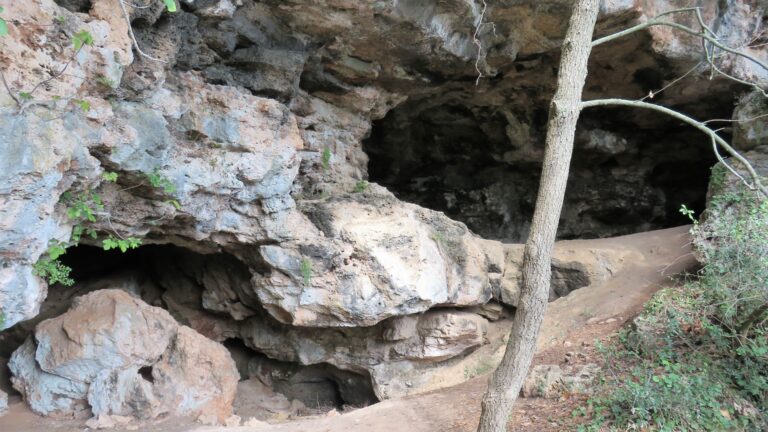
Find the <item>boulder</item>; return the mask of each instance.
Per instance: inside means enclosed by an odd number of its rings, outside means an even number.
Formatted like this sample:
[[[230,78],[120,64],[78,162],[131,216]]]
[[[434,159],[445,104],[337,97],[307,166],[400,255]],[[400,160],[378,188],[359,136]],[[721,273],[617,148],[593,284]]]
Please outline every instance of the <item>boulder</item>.
[[[468,306],[486,304],[493,293],[493,275],[499,275],[503,266],[501,243],[484,240],[472,234],[462,223],[454,222],[440,213],[402,202],[382,188],[371,184],[366,191],[302,204],[301,209],[321,232],[318,236],[272,245],[260,246],[259,253],[271,272],[253,279],[254,289],[263,307],[278,321],[296,326],[325,327],[371,326],[389,317],[419,313],[436,306]]]
[[[232,409],[238,382],[240,377],[234,362],[225,347],[202,336],[190,328],[180,326],[169,348],[153,366],[151,373],[154,393],[172,407],[171,414],[215,416],[220,422],[232,415]]]
[[[549,302],[565,296],[571,292],[608,279],[621,268],[627,253],[617,249],[605,250],[577,241],[563,241],[555,243],[551,266],[552,276],[550,287]],[[505,259],[504,272],[502,276],[498,291],[493,294],[498,301],[510,306],[517,306],[521,292],[524,245],[520,244],[504,244]]]
[[[763,117],[768,111],[768,101],[765,96],[761,91],[753,91],[742,96],[738,99],[737,104],[732,117],[733,121],[733,140],[732,145],[737,149],[746,151],[754,149],[761,146],[765,149],[768,148],[768,127],[767,123]]]
[[[239,375],[227,350],[219,344],[209,340],[187,327],[178,325],[165,310],[150,306],[122,290],[109,289],[96,291],[75,299],[71,309],[58,317],[44,321],[37,326],[34,336],[13,354],[9,363],[13,384],[34,411],[40,415],[83,418],[106,415],[129,416],[141,418],[154,418],[162,414],[181,415],[208,415],[223,421],[232,414],[232,404]]]
[[[582,366],[569,366],[561,367],[557,365],[537,365],[532,368],[525,381],[522,388],[522,393],[524,397],[540,397],[552,399],[557,398],[565,394],[590,394],[592,385],[601,369],[602,368],[594,364],[589,364]]]
[[[237,399],[234,406],[236,414],[242,417],[254,417],[261,420],[267,420],[277,417],[287,417],[294,414],[291,409],[292,405],[290,401],[282,394],[274,391],[256,378],[253,378],[239,382],[237,386]]]

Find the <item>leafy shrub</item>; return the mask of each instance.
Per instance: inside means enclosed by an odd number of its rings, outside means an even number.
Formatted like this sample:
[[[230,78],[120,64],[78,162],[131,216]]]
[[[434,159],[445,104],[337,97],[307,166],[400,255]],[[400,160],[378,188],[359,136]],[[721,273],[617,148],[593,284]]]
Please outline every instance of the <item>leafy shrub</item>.
[[[768,203],[758,195],[726,177],[721,168],[715,168],[711,182],[712,194],[707,211],[692,230],[696,251],[704,267],[681,286],[660,291],[647,305],[642,315],[635,320],[633,328],[625,329],[609,349],[604,349],[606,372],[599,390],[586,407],[573,413],[588,415],[593,421],[582,430],[632,430],[695,431],[768,430],[768,278]],[[680,212],[690,215],[684,206]]]

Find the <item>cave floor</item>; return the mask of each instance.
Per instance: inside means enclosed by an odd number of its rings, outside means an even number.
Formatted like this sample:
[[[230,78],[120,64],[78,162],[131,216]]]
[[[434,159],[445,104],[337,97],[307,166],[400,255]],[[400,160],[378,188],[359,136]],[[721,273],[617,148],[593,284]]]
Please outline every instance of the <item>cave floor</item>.
[[[625,252],[631,250],[631,260],[607,281],[581,289],[550,303],[539,340],[535,364],[562,364],[577,365],[602,362],[594,342],[607,339],[641,311],[645,302],[660,288],[678,283],[670,277],[695,267],[688,226],[605,239],[561,241],[557,247],[578,249],[592,247]],[[187,419],[168,419],[150,424],[134,425],[132,430],[174,432],[178,431],[211,432],[344,432],[356,431],[377,432],[469,432],[475,430],[480,411],[480,403],[489,375],[485,374],[459,385],[405,398],[389,400],[340,415],[301,419],[285,423],[253,427],[211,427],[197,426]],[[558,399],[520,398],[510,419],[508,431],[559,431],[576,429],[578,419],[572,417],[571,411],[584,402],[585,396],[571,396]],[[0,429],[4,432],[80,431],[85,429],[81,423],[45,419],[32,414],[18,398],[12,401],[9,413],[0,419]]]

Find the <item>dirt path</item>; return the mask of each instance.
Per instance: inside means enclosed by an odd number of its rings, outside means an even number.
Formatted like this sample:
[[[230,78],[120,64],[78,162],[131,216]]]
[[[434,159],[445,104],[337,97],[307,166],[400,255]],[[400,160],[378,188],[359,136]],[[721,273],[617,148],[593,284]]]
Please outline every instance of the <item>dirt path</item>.
[[[637,314],[653,293],[669,282],[670,276],[691,268],[696,264],[690,249],[689,226],[607,239],[557,242],[557,248],[576,251],[594,248],[623,257],[622,266],[608,281],[577,290],[562,298],[550,303],[539,340],[539,350],[535,360],[536,364],[563,364],[567,353],[571,353],[571,364],[595,362],[594,341],[613,334],[630,318]],[[486,374],[456,386],[405,398],[387,401],[338,416],[307,419],[260,427],[199,427],[190,425],[189,421],[169,420],[143,427],[139,430],[211,432],[385,432],[469,432],[475,430],[480,408],[480,400],[485,390],[487,378]],[[532,398],[519,400],[509,425],[509,431],[560,431],[573,429],[570,411],[580,403],[581,399],[555,400]],[[0,432],[70,431],[85,429],[72,422],[55,422],[37,417],[18,402],[12,405],[10,413],[0,419]]]

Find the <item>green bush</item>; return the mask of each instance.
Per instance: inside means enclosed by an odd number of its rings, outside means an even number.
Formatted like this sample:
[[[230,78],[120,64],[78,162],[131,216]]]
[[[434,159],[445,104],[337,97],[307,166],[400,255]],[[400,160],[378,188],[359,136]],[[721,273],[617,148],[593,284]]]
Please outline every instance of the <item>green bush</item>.
[[[702,264],[701,270],[679,287],[665,289],[657,293],[631,327],[622,331],[609,348],[603,350],[606,366],[602,384],[587,405],[573,414],[591,417],[591,423],[580,428],[587,430],[730,431],[768,430],[768,284],[768,203],[757,194],[726,178],[721,168],[716,168],[712,180],[713,195],[706,212],[692,230],[696,252]]]

